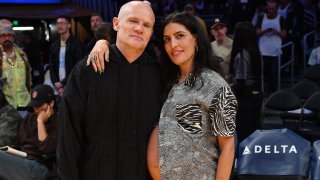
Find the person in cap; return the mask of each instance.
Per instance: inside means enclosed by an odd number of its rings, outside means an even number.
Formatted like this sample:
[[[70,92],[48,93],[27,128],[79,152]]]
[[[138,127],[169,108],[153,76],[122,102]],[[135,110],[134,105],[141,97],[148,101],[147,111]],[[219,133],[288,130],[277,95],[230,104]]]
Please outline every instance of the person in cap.
[[[28,105],[34,109],[34,112],[29,114],[26,119],[24,119],[20,127],[18,138],[18,149],[28,155],[25,157],[21,157],[1,151],[0,152],[0,178],[9,179],[46,179],[48,175],[48,170],[46,163],[41,156],[44,155],[55,153],[57,144],[58,134],[58,125],[56,115],[54,108],[54,96],[53,89],[47,85],[38,85],[32,89],[32,97]]]
[[[231,82],[230,69],[230,60],[233,41],[233,40],[227,36],[227,32],[228,30],[226,22],[221,18],[215,18],[212,26],[211,27],[211,33],[214,37],[215,39],[211,44],[212,49],[214,55],[222,58],[224,60],[221,64],[223,70],[225,74],[225,78],[229,83]]]
[[[14,45],[15,34],[13,30],[12,24],[9,20],[1,19],[0,22],[0,64],[1,76],[7,80],[4,83],[3,92],[8,102],[14,107],[19,110],[25,110],[30,99],[30,94],[29,92],[31,88],[31,69],[26,55],[24,51],[15,44]]]

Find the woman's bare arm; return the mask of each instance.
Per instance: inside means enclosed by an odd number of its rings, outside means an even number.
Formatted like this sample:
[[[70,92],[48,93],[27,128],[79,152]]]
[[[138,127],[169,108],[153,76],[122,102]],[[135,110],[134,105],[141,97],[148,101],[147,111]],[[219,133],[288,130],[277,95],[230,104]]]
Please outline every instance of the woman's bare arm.
[[[234,137],[226,137],[218,136],[218,141],[220,149],[220,154],[218,162],[217,170],[216,175],[216,180],[229,180],[230,178],[231,173],[233,165],[234,157]]]

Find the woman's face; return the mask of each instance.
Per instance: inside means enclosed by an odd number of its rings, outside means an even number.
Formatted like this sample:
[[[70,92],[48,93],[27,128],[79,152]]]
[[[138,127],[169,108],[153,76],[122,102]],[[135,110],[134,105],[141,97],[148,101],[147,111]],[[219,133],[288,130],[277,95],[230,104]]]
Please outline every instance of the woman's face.
[[[165,26],[164,31],[163,38],[165,49],[172,62],[177,65],[181,68],[190,68],[192,69],[197,46],[196,39],[185,26],[178,23],[170,23]]]

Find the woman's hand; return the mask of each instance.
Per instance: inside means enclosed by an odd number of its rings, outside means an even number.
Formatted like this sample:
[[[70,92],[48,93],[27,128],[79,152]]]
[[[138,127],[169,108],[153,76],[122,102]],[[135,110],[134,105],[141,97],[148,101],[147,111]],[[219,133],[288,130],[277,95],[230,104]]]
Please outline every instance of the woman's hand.
[[[87,61],[87,66],[91,63],[96,73],[98,70],[100,73],[104,72],[105,67],[104,62],[104,60],[109,61],[109,44],[107,40],[98,40],[89,55]]]
[[[48,120],[51,115],[52,115],[51,112],[51,107],[48,105],[46,109],[46,110],[41,111],[39,114],[37,119],[38,123],[42,123],[45,124]]]
[[[41,111],[38,115],[37,120],[38,137],[38,140],[42,142],[43,141],[47,138],[48,134],[46,129],[45,124],[48,120],[49,118],[52,114],[52,110],[50,106],[51,105],[47,105],[47,106],[46,110]]]

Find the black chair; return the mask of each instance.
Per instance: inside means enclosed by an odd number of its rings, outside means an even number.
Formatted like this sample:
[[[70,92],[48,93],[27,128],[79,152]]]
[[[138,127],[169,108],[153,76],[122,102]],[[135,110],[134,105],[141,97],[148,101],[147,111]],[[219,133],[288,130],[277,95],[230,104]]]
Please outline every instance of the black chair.
[[[309,169],[311,149],[311,143],[297,134],[290,130],[285,128],[286,129],[257,130],[240,143],[237,159],[237,172],[239,180],[306,180],[309,175]]]
[[[299,123],[297,128],[295,131],[302,136],[311,141],[319,140],[320,138],[320,124],[319,126],[320,119],[319,114],[320,116],[320,91],[318,91],[315,93],[306,100],[303,106]],[[307,117],[305,111],[309,110],[313,112],[312,115],[308,114]],[[308,121],[313,120],[313,121],[314,122],[306,124],[305,122],[306,118],[306,116]]]
[[[292,91],[297,95],[304,101],[310,97],[311,95],[315,93],[315,92],[320,90],[320,87],[315,83],[307,79],[304,79],[298,82],[292,87]]]
[[[292,87],[292,91],[298,96],[301,98],[303,105],[308,98],[316,92],[320,90],[320,87],[315,83],[314,82],[307,79],[303,79],[297,83]],[[315,113],[308,113],[304,112],[304,121],[312,120],[314,119]]]
[[[304,108],[307,109],[317,112],[320,112],[320,91],[317,91],[317,92],[312,95],[312,96],[307,99],[304,105]]]
[[[315,65],[311,66],[306,69],[305,70],[303,74],[303,78],[308,79],[317,83],[318,85],[320,82],[320,64]]]
[[[293,119],[295,120],[292,127],[290,127],[290,129],[294,128],[297,121],[299,120],[300,116],[300,108],[302,107],[302,103],[301,98],[300,98],[294,93],[290,90],[279,90],[269,96],[265,102],[263,106],[261,121],[261,125],[263,129],[268,129],[288,127],[285,120],[288,119]],[[282,123],[283,124],[277,125],[273,125],[268,128],[264,123],[264,119],[267,117],[277,117],[281,119]],[[287,112],[289,111],[293,111],[298,109],[298,113],[291,112]]]

